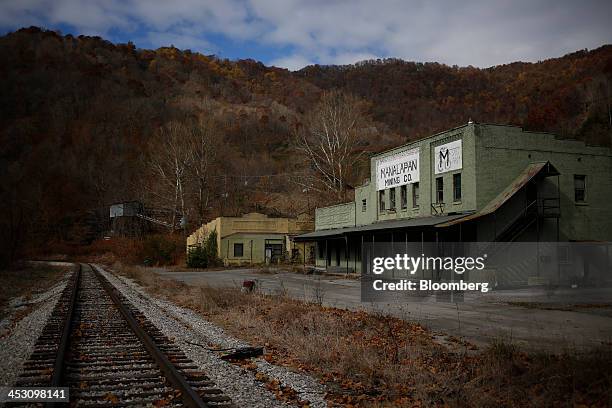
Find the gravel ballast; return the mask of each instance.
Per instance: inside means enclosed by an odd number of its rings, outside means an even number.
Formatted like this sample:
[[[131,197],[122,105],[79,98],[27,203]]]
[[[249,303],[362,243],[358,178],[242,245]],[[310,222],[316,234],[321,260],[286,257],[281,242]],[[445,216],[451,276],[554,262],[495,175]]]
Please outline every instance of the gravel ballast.
[[[253,359],[257,367],[256,372],[242,368],[221,359],[218,354],[199,346],[229,348],[250,346],[249,344],[227,334],[222,328],[207,321],[194,312],[163,300],[151,297],[141,286],[128,278],[114,275],[95,265],[124,296],[144,313],[146,317],[179,346],[187,356],[202,367],[219,388],[231,398],[237,406],[248,407],[276,407],[291,406],[291,404],[277,399],[274,394],[266,388],[266,384],[256,379],[256,373],[264,374],[267,378],[278,381],[281,386],[293,389],[301,401],[308,401],[310,407],[326,407],[325,388],[313,378],[305,374],[293,372],[284,367],[273,365],[261,358]]]
[[[16,323],[13,327],[8,330],[0,340],[0,379],[1,385],[11,386],[21,372],[23,363],[28,359],[33,350],[35,344],[47,321],[63,291],[68,281],[69,273],[62,280],[46,291],[34,296],[31,300],[27,302],[27,306],[33,306],[33,310]],[[19,302],[11,302],[11,304],[15,304]],[[12,315],[7,318],[11,319]]]

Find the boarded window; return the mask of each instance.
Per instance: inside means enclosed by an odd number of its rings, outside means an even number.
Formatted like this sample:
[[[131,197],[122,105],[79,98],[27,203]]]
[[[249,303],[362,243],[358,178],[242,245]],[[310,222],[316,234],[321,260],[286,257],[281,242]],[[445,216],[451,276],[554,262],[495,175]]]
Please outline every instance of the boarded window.
[[[404,185],[400,187],[400,191],[401,207],[402,209],[406,209],[407,207],[407,185]]]
[[[243,243],[234,243],[234,257],[243,257]]]
[[[386,207],[385,198],[385,190],[381,190],[380,192],[379,190],[379,210],[381,211],[385,211]]]
[[[579,203],[581,202],[585,202],[586,200],[586,176],[584,175],[574,175],[574,182],[575,198],[575,202]]]
[[[391,188],[390,191],[390,210],[394,211],[396,208],[396,192],[395,188]]]
[[[453,200],[456,201],[461,201],[462,196],[461,185],[461,173],[459,173],[453,175]]]
[[[442,177],[438,177],[437,179],[436,177],[436,203],[443,203],[444,201],[444,192],[443,179]]]
[[[412,196],[413,208],[415,208],[419,207],[419,200],[420,196],[419,187],[419,183],[417,182],[412,185]]]

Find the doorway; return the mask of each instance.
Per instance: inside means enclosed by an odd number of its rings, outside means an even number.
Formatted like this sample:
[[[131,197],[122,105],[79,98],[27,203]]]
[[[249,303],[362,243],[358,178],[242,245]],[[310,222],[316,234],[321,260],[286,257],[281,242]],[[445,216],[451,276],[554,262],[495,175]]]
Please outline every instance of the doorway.
[[[280,263],[283,259],[283,255],[284,245],[282,239],[278,240],[265,240],[265,257],[266,263]]]

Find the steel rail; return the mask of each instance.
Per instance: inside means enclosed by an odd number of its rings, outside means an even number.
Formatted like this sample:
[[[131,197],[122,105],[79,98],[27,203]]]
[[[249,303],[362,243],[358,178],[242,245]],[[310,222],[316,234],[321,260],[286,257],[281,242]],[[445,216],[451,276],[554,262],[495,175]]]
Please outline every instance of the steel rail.
[[[53,373],[50,386],[54,387],[58,387],[61,385],[64,367],[65,356],[69,341],[74,308],[76,302],[82,266],[80,263],[78,269],[76,272],[76,276],[71,280],[73,285],[68,308],[65,318],[63,330],[56,357],[53,370]],[[57,407],[59,403],[51,402],[44,405],[47,407]]]
[[[140,325],[118,296],[116,288],[95,268],[89,263],[90,267],[125,319],[134,333],[142,342],[168,380],[181,392],[181,396],[185,405],[191,408],[209,408],[210,406],[204,402],[197,392],[191,387],[185,378],[176,368],[159,348],[155,342],[151,337]]]

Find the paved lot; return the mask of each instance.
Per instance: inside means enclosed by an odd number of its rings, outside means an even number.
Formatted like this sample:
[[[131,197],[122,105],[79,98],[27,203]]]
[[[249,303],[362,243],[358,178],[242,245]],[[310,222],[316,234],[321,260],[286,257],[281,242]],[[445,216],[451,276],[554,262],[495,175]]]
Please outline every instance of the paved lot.
[[[284,293],[300,300],[319,301],[330,306],[352,309],[363,309],[374,312],[388,314],[420,323],[435,331],[465,338],[481,346],[494,339],[510,340],[528,348],[546,348],[553,351],[559,351],[569,347],[579,348],[604,344],[612,344],[612,289],[567,289],[549,293],[539,290],[498,291],[485,294],[467,295],[462,303],[438,302],[433,296],[399,303],[362,303],[360,297],[360,281],[336,277],[304,275],[287,272],[263,274],[254,269],[240,269],[198,272],[172,272],[157,268],[153,270],[162,276],[195,285],[204,284],[214,287],[240,287],[243,280],[256,280],[260,290],[269,293]],[[572,307],[568,310],[546,310],[545,308],[563,308],[576,303],[590,304],[588,307]]]

